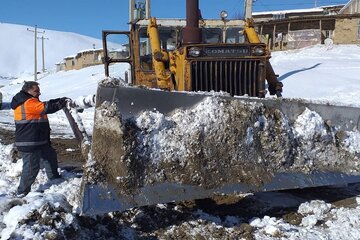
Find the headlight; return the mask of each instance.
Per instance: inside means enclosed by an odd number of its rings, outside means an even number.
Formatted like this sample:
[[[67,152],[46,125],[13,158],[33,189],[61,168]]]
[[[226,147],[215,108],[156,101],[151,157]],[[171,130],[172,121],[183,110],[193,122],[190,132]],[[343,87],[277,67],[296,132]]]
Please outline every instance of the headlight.
[[[200,48],[196,47],[191,47],[190,49],[189,47],[188,54],[193,57],[197,57],[200,56],[201,52]]]
[[[228,17],[228,15],[227,11],[223,11],[225,10],[221,11],[220,16],[221,19],[224,20]]]
[[[264,55],[265,51],[266,50],[262,47],[255,47],[253,50],[253,54],[257,56],[260,56]]]

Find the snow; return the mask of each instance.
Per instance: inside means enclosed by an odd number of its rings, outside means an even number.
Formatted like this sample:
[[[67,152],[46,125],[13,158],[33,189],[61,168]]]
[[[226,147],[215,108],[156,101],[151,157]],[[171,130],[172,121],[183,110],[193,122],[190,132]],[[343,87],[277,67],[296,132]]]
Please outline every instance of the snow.
[[[260,141],[257,136],[262,135],[269,137],[273,134],[283,135],[285,140],[290,143],[290,138],[294,138],[293,145],[297,146],[296,151],[299,155],[293,158],[288,153],[287,158],[276,157],[277,161],[281,158],[284,164],[302,166],[304,162],[298,162],[293,159],[309,159],[308,164],[315,162],[319,164],[330,164],[330,160],[335,165],[340,165],[344,159],[335,157],[328,159],[329,155],[338,153],[323,146],[320,142],[334,142],[334,136],[338,131],[328,128],[319,114],[306,108],[304,112],[298,116],[294,124],[289,124],[288,120],[283,116],[276,133],[272,132],[274,127],[273,120],[256,110],[258,106],[254,103],[250,103],[237,99],[236,103],[242,102],[241,108],[237,105],[220,98],[206,97],[204,100],[191,109],[177,109],[168,116],[156,111],[144,111],[136,118],[137,138],[138,143],[137,152],[131,151],[141,159],[146,159],[158,166],[162,163],[178,162],[184,170],[192,159],[197,159],[196,155],[201,151],[206,158],[224,162],[229,158],[238,159],[246,153],[241,152],[245,147],[248,158],[253,157],[248,153],[255,147],[257,152],[264,151],[263,147],[253,143]],[[356,140],[357,131],[348,132],[349,137],[344,140],[337,141],[348,150],[355,154],[358,147]],[[246,129],[246,138],[244,147],[241,138],[232,139],[234,131],[238,132],[245,127]],[[219,153],[212,149],[222,146],[227,151]],[[258,160],[272,162],[271,157],[268,156]],[[356,169],[357,157],[350,167]],[[271,173],[272,166],[269,162],[266,169]],[[210,144],[214,144],[211,149],[202,147]],[[225,142],[232,142],[233,148],[227,146]],[[270,140],[273,144],[278,145],[275,138]],[[257,112],[252,115],[244,115],[248,112]],[[214,164],[211,160],[207,160],[208,165]],[[254,130],[257,134],[254,142]],[[276,152],[275,147],[270,150]],[[169,180],[170,175],[165,173]],[[248,127],[250,123],[252,127]]]
[[[279,78],[284,84],[284,97],[301,98],[314,99],[321,100],[335,104],[355,106],[360,106],[360,102],[357,99],[360,93],[360,88],[358,75],[360,70],[360,46],[356,45],[334,45],[329,47],[322,45],[315,46],[306,48],[301,50],[297,50],[280,52],[273,52],[271,62],[277,74],[279,74]]]
[[[2,52],[0,60],[0,85],[4,85],[4,82],[7,83],[12,79],[21,77],[30,73],[34,73],[34,32],[28,31],[28,29],[34,31],[34,27],[4,23],[0,23],[0,36],[7,36],[0,39],[0,44]],[[96,47],[102,46],[102,40],[88,37],[74,33],[49,30],[45,29],[37,28],[37,32],[46,32],[43,34],[38,33],[37,37],[43,36],[49,40],[44,40],[45,64],[45,68],[52,71],[55,67],[55,63],[60,62],[68,55],[75,54],[79,51],[86,49],[92,48],[94,43]],[[42,46],[41,40],[37,40],[37,47],[38,51],[37,58],[37,66],[39,72],[42,68],[42,57],[41,52]]]
[[[360,239],[360,217],[359,212],[360,208],[358,205],[355,209],[345,208],[331,208],[331,204],[326,203],[323,201],[314,200],[314,201],[302,203],[298,208],[298,212],[304,216],[300,225],[296,227],[285,222],[281,219],[267,216],[261,219],[257,218],[251,221],[249,224],[257,228],[255,235],[256,239],[277,239],[272,237],[281,235],[284,239]],[[324,222],[325,227],[321,227],[320,221]]]
[[[22,166],[20,158],[15,162],[10,158],[12,145],[0,144],[0,239],[48,239],[64,232],[70,226],[77,231],[83,231],[84,239],[89,230],[81,229],[78,214],[78,196],[80,185],[79,174],[61,169],[63,180],[48,182],[45,174],[40,172],[30,194],[21,199],[14,197]],[[284,84],[284,97],[303,98],[330,103],[360,107],[359,97],[360,93],[360,45],[334,45],[329,47],[318,45],[299,50],[275,52],[271,60],[273,67]],[[337,208],[326,202],[318,200],[304,201],[298,206],[297,213],[303,216],[300,226],[291,224],[280,217],[265,216],[255,217],[246,223],[252,227],[255,239],[360,239],[360,194],[354,208],[341,207]],[[10,101],[13,95],[17,93],[25,80],[32,80],[33,54],[32,33],[26,31],[27,26],[0,23],[1,35],[10,36],[0,39],[1,54],[0,59],[0,85],[5,85],[0,90],[4,96],[4,102]],[[79,70],[55,72],[51,71],[39,76],[42,100],[66,96],[75,99],[92,95],[96,93],[97,82],[104,79],[103,66],[94,66]],[[229,236],[235,237],[239,227],[245,221],[241,217],[228,215],[224,218],[198,210],[191,214],[191,219],[185,219],[174,224],[169,223],[162,229],[165,236],[185,230],[193,239],[199,236],[215,236],[221,229]],[[46,41],[47,57],[47,68],[51,69],[66,56],[91,47],[93,43],[100,47],[100,41],[72,33],[67,33],[45,30],[45,34],[50,40]],[[321,136],[325,132],[316,113],[306,110],[298,119],[296,126],[296,134],[306,139],[317,134]],[[133,209],[118,220],[118,224],[128,222],[132,224],[121,227],[118,231],[125,239],[136,239],[139,219],[146,218],[146,214],[138,209]],[[170,123],[164,117],[155,112],[140,117],[137,123],[139,127],[158,133]],[[72,133],[63,111],[49,116],[53,136],[72,137]],[[274,193],[267,201],[274,206],[290,205],[302,200],[286,194]],[[343,144],[354,153],[360,153],[360,132],[348,132]],[[0,111],[0,128],[14,129],[12,110]],[[91,108],[80,114],[87,132],[91,134],[93,125],[94,112]],[[204,119],[212,121],[212,114],[221,114],[222,109],[207,109],[206,106],[217,106],[204,102],[197,111],[203,114]],[[177,207],[173,209],[166,205],[159,205],[158,211],[182,212]],[[206,131],[209,121],[182,130],[188,131],[201,127]],[[99,223],[94,231],[101,231],[106,228],[106,221]],[[183,113],[179,112],[177,116],[178,124],[190,121],[182,119]],[[249,145],[252,140],[252,128],[247,129]],[[178,154],[187,149],[178,145]],[[117,219],[115,215],[109,214],[107,219]],[[120,75],[128,69],[125,65],[120,71]],[[157,143],[152,147],[161,149]],[[175,146],[166,146],[169,151]],[[258,194],[258,198],[264,195]]]
[[[295,135],[304,139],[308,141],[313,138],[313,136],[317,135],[320,137],[324,136],[328,133],[327,132],[323,123],[324,121],[319,114],[306,108],[306,109],[297,119],[294,124]]]
[[[316,8],[297,9],[285,10],[276,11],[272,11],[254,12],[253,15],[255,16],[262,15],[266,15],[273,14],[271,15],[282,14],[299,13],[304,13],[311,12],[309,13],[316,12],[322,12],[325,10],[321,7],[318,7]]]
[[[357,132],[346,132],[347,136],[348,137],[344,140],[344,144],[350,152],[355,153],[360,153],[360,134],[357,130]]]
[[[221,131],[225,131],[226,123],[229,118],[220,118],[219,116],[228,115],[227,109],[223,107],[223,103],[220,99],[212,98],[207,98],[193,109],[177,111],[169,118],[158,112],[154,112],[146,111],[139,116],[136,120],[137,127],[143,132],[143,139],[139,140],[144,147],[142,154],[144,156],[148,156],[156,162],[161,160],[179,161],[183,165],[187,164],[183,160],[188,159],[191,154],[193,154],[190,150],[192,145],[197,144],[198,140],[198,135],[194,135],[193,132],[198,132],[202,133],[206,136],[214,129],[219,127]]]

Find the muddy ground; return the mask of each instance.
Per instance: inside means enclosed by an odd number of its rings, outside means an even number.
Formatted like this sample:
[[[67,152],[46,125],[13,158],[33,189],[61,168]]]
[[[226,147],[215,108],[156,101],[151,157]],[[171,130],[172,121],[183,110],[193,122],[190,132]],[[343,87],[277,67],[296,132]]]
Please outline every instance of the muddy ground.
[[[85,161],[81,153],[78,143],[76,139],[60,138],[51,138],[52,145],[57,152],[58,156],[59,167],[63,169],[75,171],[81,171],[83,165]],[[0,142],[7,145],[14,143],[14,132],[12,131],[0,128]]]

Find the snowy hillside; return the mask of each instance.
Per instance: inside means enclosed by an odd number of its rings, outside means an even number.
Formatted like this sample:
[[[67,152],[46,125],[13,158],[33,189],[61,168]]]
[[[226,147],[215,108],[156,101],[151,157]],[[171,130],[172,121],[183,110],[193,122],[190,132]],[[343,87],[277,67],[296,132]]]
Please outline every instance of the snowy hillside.
[[[13,78],[34,73],[34,32],[29,31],[26,29],[34,30],[34,26],[27,26],[3,23],[0,23],[0,48],[1,52],[0,61],[0,85],[3,85],[10,80],[7,78]],[[48,40],[44,40],[45,58],[45,68],[52,71],[55,67],[55,63],[62,61],[63,58],[70,55],[74,55],[79,51],[93,48],[94,43],[96,48],[101,48],[102,44],[101,40],[81,35],[75,33],[54,31],[46,29],[38,28],[38,32],[42,32],[45,31],[44,36]],[[37,44],[37,68],[40,72],[42,68],[42,43],[41,39],[38,39]],[[38,34],[38,38],[42,36],[42,34]]]

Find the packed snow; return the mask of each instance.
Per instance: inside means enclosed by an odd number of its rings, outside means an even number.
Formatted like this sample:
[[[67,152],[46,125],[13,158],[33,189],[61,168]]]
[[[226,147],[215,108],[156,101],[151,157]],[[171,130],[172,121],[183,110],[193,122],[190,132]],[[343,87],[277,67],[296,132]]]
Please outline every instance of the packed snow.
[[[309,201],[284,193],[269,193],[264,201],[273,206],[296,206],[295,214],[302,217],[298,224],[291,223],[280,216],[267,215],[248,219],[230,213],[222,218],[216,212],[208,213],[203,210],[192,211],[182,206],[171,204],[159,204],[153,208],[133,209],[123,213],[111,213],[105,216],[94,218],[79,217],[78,198],[81,173],[76,173],[59,168],[63,179],[48,182],[45,174],[41,171],[31,191],[25,198],[17,198],[13,195],[17,187],[22,166],[21,158],[12,159],[12,145],[0,142],[0,239],[81,239],[110,238],[137,239],[142,236],[153,237],[159,234],[165,239],[178,237],[198,239],[205,238],[219,239],[228,238],[240,238],[248,233],[257,239],[360,239],[360,194],[356,198],[353,207],[338,207],[321,200],[313,199]],[[319,45],[303,49],[273,53],[271,63],[284,85],[284,97],[302,98],[359,107],[360,81],[360,45],[336,45],[330,46]],[[97,82],[104,79],[103,66],[97,66],[66,72],[54,72],[55,64],[67,55],[74,54],[78,51],[89,48],[89,44],[99,44],[100,40],[89,39],[80,35],[45,30],[51,40],[46,43],[50,46],[51,42],[58,41],[47,61],[48,73],[38,76],[42,94],[39,99],[45,100],[65,96],[76,99],[82,96],[90,96],[96,93]],[[4,97],[3,101],[8,103],[21,87],[24,80],[32,80],[32,35],[26,30],[27,26],[23,26],[1,23],[0,28],[1,35],[24,36],[3,38],[0,41],[1,54],[0,59],[0,85],[5,85],[0,90]],[[49,116],[53,137],[74,137],[62,111]],[[305,112],[297,126],[298,135],[315,134],[305,132],[309,129],[305,123],[313,125],[319,135],[324,131],[318,124],[318,116],[311,112]],[[14,130],[13,115],[11,110],[2,110],[0,114],[0,129]],[[348,133],[348,148],[355,153],[360,153],[360,133],[355,131]],[[86,109],[81,115],[87,133],[92,134],[94,114],[93,109]],[[148,116],[144,116],[139,124],[155,127]],[[125,65],[120,72],[124,73],[129,68]],[[265,194],[254,195],[260,200]],[[147,229],[143,226],[159,226]],[[251,130],[249,130],[249,141],[251,141]],[[163,119],[158,124],[166,124]],[[69,41],[77,44],[68,44]],[[1,134],[0,140],[4,140]]]

